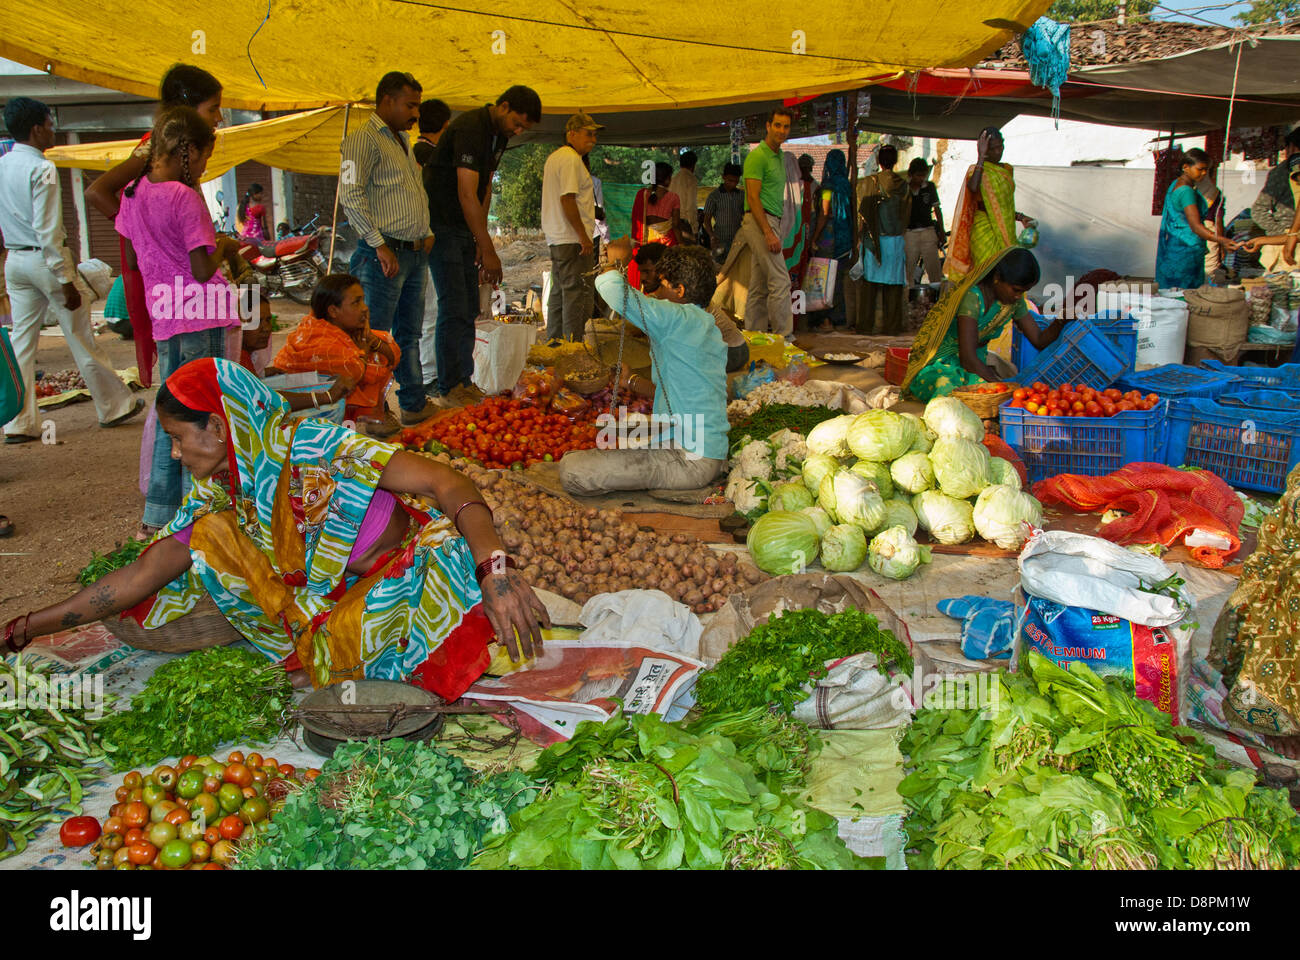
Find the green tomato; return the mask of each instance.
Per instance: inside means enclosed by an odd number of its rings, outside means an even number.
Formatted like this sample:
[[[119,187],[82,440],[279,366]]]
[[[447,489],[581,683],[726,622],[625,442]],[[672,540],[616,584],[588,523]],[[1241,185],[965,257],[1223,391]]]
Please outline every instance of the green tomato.
[[[147,837],[150,843],[160,849],[178,838],[178,832],[176,827],[170,823],[163,821],[152,824],[147,833]]]
[[[192,767],[179,776],[176,786],[176,792],[178,796],[187,799],[192,799],[202,792],[205,775],[203,771]]]
[[[215,824],[220,818],[221,808],[216,795],[208,793],[201,793],[192,800],[190,810],[192,822],[202,822],[208,826]]]
[[[202,839],[204,830],[204,826],[197,820],[192,819],[181,824],[178,830],[178,838],[187,842],[192,843]]]
[[[265,819],[269,811],[269,806],[266,800],[259,796],[244,800],[239,811],[240,818],[247,824],[257,824]]]
[[[242,790],[237,784],[228,783],[222,785],[218,792],[217,797],[223,811],[227,814],[233,814],[239,810],[244,801]]]
[[[167,798],[167,792],[160,786],[155,783],[144,785],[142,792],[142,799],[145,804],[152,808]]]
[[[159,858],[160,863],[170,869],[178,869],[188,866],[192,858],[191,844],[179,839],[174,839],[160,849]]]
[[[202,771],[205,776],[215,777],[219,781],[224,779],[225,766],[215,762],[204,765]]]

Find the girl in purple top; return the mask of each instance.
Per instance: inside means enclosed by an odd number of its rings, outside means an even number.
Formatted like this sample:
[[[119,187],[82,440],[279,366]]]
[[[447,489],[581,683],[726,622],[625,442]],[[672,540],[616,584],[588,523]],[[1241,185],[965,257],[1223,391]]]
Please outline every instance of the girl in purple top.
[[[191,107],[177,106],[160,114],[149,142],[150,153],[143,173],[123,193],[115,227],[125,240],[126,265],[141,272],[152,323],[162,380],[191,359],[225,357],[227,329],[241,325],[237,292],[220,274],[221,261],[238,254],[238,241],[228,237],[217,239],[207,207],[197,187],[216,141],[212,127]],[[190,485],[190,477],[171,455],[171,440],[163,431],[156,433],[143,522],[136,537],[146,539],[172,519]]]

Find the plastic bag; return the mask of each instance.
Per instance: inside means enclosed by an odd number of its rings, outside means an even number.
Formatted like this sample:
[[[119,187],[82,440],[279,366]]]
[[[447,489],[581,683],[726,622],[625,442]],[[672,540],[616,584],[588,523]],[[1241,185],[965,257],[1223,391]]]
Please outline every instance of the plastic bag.
[[[569,388],[565,387],[559,389],[555,394],[551,402],[552,411],[562,414],[572,420],[576,419],[590,408],[590,403],[582,396]]]
[[[807,364],[801,360],[790,363],[779,372],[778,379],[789,382],[797,386],[801,386],[807,381],[810,372]]]
[[[735,380],[736,398],[743,398],[755,389],[763,384],[777,380],[777,374],[770,364],[763,361],[755,361],[750,363],[748,371]]]
[[[504,323],[493,318],[475,324],[475,343],[473,351],[473,383],[487,395],[499,394],[509,390],[516,384],[526,364],[528,353],[536,336],[536,328],[530,325]]]
[[[526,403],[547,408],[560,384],[552,369],[526,368],[520,376],[512,391],[513,397]]]

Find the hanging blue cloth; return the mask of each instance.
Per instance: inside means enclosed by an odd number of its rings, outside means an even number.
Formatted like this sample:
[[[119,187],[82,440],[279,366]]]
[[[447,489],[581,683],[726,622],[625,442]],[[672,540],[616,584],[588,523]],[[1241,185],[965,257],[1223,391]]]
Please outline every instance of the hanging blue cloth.
[[[1067,79],[1070,68],[1070,25],[1056,22],[1046,17],[1040,17],[1021,37],[1021,49],[1028,64],[1031,82],[1050,91],[1053,96],[1053,114],[1059,129],[1060,88]]]

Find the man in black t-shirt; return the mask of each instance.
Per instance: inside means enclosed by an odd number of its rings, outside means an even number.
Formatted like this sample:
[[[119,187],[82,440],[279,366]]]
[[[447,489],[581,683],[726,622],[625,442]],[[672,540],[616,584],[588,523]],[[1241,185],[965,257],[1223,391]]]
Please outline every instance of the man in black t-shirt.
[[[517,85],[502,93],[497,102],[459,115],[443,132],[433,159],[424,169],[424,182],[429,201],[431,227],[436,238],[428,266],[438,293],[438,321],[435,335],[438,391],[448,405],[465,405],[482,397],[472,386],[475,321],[479,312],[479,283],[500,283],[503,269],[487,229],[492,177],[510,138],[524,132],[541,120],[541,102],[535,90]]]
[[[924,264],[928,284],[939,284],[943,280],[939,250],[947,243],[936,185],[928,179],[930,168],[925,160],[919,157],[912,160],[909,166],[909,185],[911,196],[910,214],[904,235],[904,249],[906,265],[906,281],[913,295],[917,292],[918,265]]]

